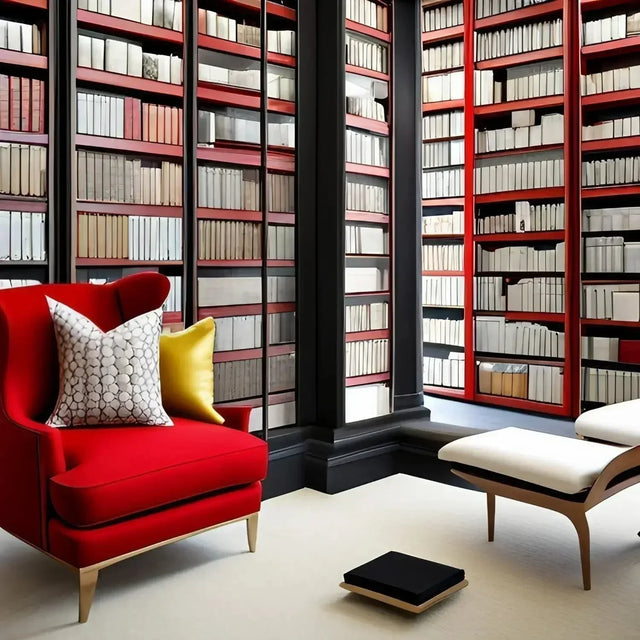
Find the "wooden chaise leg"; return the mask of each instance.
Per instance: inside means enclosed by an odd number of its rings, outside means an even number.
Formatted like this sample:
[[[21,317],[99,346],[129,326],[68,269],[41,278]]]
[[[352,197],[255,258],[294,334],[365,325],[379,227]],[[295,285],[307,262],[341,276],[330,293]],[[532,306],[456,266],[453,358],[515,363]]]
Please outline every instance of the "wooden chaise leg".
[[[495,517],[495,494],[487,493],[487,505],[488,527],[488,541],[494,541]]]
[[[580,513],[567,514],[574,525],[576,529],[578,537],[580,551],[584,590],[591,590],[591,584],[590,548],[590,534],[588,522],[585,513],[579,512]]]
[[[94,597],[99,571],[98,569],[79,569],[79,622],[83,623],[87,622]]]
[[[250,552],[255,552],[257,539],[258,519],[259,513],[254,513],[248,517],[246,521],[247,525],[247,533],[248,541]]]

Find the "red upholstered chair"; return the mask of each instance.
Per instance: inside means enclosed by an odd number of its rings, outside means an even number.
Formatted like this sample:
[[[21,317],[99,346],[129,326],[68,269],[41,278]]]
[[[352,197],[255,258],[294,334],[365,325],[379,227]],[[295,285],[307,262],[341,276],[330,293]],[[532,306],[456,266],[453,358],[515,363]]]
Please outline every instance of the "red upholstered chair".
[[[175,427],[128,426],[54,429],[44,424],[56,402],[58,383],[58,362],[54,331],[45,294],[77,310],[106,331],[136,316],[161,306],[170,287],[164,275],[143,272],[107,285],[74,284],[34,286],[0,291],[0,527],[77,571],[79,578],[79,618],[82,623],[88,618],[99,570],[126,558],[230,522],[246,520],[250,551],[255,550],[262,484],[267,468],[267,448],[264,442],[248,433],[249,408],[223,408],[224,427],[172,416]]]

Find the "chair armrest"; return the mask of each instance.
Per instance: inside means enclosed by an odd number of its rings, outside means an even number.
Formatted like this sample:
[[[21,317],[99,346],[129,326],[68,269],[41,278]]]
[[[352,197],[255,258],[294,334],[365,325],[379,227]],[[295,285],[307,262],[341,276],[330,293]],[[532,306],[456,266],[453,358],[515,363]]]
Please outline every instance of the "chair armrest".
[[[12,420],[0,411],[0,466],[2,478],[0,485],[0,525],[13,534],[37,546],[46,550],[47,544],[48,483],[50,478],[64,471],[66,467],[64,452],[60,432],[56,429],[29,419]]]
[[[220,409],[216,408],[216,410],[225,420],[224,426],[249,433],[249,423],[252,407],[244,406],[225,406]]]

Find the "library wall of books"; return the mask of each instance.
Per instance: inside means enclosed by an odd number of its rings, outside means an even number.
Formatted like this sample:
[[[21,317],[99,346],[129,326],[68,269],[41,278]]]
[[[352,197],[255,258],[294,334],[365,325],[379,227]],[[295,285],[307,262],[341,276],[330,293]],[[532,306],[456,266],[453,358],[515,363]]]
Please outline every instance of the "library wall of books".
[[[574,416],[587,408],[640,397],[640,243],[640,9],[636,2],[621,0],[520,0],[422,1],[423,173],[423,269],[424,381],[426,393],[561,416]],[[581,165],[582,189],[571,181],[570,159]],[[575,93],[568,79],[571,68],[581,75]]]

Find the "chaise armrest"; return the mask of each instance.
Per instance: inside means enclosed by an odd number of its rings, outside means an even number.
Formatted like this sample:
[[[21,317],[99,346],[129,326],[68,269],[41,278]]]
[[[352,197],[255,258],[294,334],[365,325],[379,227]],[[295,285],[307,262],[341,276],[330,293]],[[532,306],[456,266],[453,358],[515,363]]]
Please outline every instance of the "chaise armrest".
[[[247,406],[227,406],[220,408],[215,408],[225,420],[224,426],[248,433],[249,431],[249,425],[250,415],[252,408]]]

